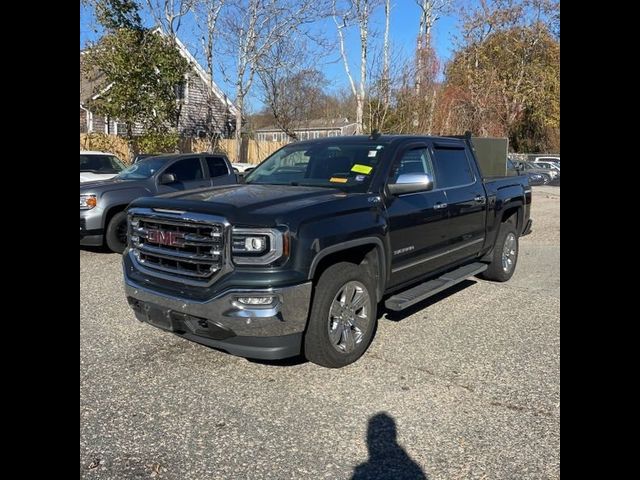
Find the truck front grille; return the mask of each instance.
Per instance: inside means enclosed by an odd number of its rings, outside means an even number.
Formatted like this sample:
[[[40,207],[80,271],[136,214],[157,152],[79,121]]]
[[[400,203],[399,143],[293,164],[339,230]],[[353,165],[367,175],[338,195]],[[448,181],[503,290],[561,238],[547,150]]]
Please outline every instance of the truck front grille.
[[[189,220],[178,218],[166,218],[158,215],[148,216],[133,213],[129,218],[129,240],[132,253],[139,265],[157,276],[187,283],[207,284],[224,268],[225,240],[225,226],[222,222],[198,220]]]

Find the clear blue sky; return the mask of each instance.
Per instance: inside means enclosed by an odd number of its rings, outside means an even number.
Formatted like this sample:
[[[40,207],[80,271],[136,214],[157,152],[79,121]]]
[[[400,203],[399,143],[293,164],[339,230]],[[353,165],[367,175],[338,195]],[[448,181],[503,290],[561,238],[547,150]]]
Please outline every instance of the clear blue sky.
[[[391,0],[392,7],[390,21],[390,35],[392,48],[404,57],[411,56],[415,49],[416,36],[419,24],[419,9],[414,0]],[[453,48],[454,37],[457,32],[457,20],[452,16],[443,16],[436,24],[433,32],[434,46],[437,54],[443,62],[450,58]],[[337,90],[348,87],[348,81],[338,52],[316,67],[322,71],[330,82],[330,90]],[[80,17],[80,49],[84,48],[87,42],[96,40],[99,36],[95,31],[96,23],[91,10],[81,6]],[[359,41],[356,29],[352,28],[346,38],[347,54],[350,60],[351,70],[357,82],[359,69],[358,65],[359,53]],[[192,24],[188,21],[183,23],[178,35],[200,61],[196,38],[194,37]],[[371,29],[379,36],[373,40],[380,45],[384,28],[384,11],[382,7],[377,9],[372,19]],[[216,76],[215,81],[227,94],[231,98],[235,97],[233,88],[225,83],[221,76]],[[335,24],[329,18],[322,27],[329,34],[336,37]],[[250,108],[255,109],[260,108],[260,101],[253,97],[250,101]]]

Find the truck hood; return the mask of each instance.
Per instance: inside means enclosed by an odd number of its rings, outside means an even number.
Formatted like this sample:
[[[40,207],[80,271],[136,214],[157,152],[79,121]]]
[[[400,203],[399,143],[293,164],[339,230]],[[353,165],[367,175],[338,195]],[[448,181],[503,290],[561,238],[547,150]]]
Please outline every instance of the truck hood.
[[[110,179],[116,176],[118,174],[98,174],[90,172],[80,172],[80,183],[90,182]]]
[[[100,194],[112,191],[128,189],[143,186],[144,182],[136,180],[122,180],[114,178],[109,179],[81,182],[80,189],[80,194],[85,193]]]
[[[183,210],[218,215],[227,218],[231,223],[260,226],[271,226],[279,224],[290,224],[303,220],[334,215],[338,213],[361,208],[372,208],[367,199],[371,194],[348,194],[338,189],[302,186],[264,185],[239,184],[167,194],[155,197],[141,198],[132,203],[130,207],[141,207]]]

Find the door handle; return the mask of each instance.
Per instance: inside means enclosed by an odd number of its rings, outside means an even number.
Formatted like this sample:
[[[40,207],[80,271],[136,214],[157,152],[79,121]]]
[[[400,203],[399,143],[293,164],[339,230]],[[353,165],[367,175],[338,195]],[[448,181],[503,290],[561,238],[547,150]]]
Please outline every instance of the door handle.
[[[482,195],[477,195],[476,197],[475,195],[474,201],[478,203],[483,204],[486,202],[486,197]]]
[[[437,202],[433,207],[433,209],[442,209],[447,207],[449,205],[446,203]]]

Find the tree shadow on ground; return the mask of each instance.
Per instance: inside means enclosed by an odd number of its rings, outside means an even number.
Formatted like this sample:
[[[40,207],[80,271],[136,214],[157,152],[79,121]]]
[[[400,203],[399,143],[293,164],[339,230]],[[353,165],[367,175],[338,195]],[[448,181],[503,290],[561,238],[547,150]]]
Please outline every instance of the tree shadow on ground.
[[[397,442],[397,430],[395,420],[386,413],[382,412],[370,417],[367,432],[367,445],[369,453],[368,461],[356,467],[350,480],[378,480],[383,479],[406,480],[429,480],[420,466],[415,462]]]

